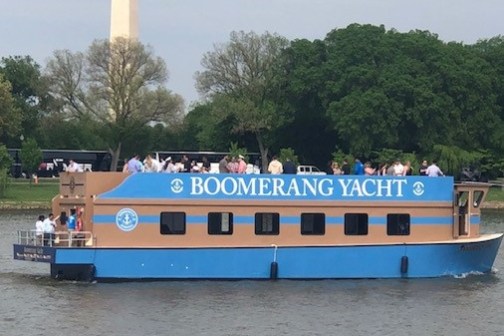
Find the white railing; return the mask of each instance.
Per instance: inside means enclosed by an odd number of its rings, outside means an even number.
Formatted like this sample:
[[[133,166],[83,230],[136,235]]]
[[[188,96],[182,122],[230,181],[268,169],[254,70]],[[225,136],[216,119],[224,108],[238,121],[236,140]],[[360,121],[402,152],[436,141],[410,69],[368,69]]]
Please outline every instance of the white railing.
[[[94,238],[92,232],[88,231],[58,231],[54,233],[37,233],[36,230],[18,230],[18,244],[22,245],[39,246],[72,247],[87,247],[94,246]]]

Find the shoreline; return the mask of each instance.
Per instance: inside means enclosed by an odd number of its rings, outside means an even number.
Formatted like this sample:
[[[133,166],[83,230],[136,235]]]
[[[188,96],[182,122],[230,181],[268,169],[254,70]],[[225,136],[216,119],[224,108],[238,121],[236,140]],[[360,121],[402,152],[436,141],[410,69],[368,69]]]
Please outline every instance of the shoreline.
[[[47,202],[0,202],[0,210],[51,210],[51,204]],[[486,201],[481,205],[481,209],[486,209],[495,210],[504,209],[504,201]]]

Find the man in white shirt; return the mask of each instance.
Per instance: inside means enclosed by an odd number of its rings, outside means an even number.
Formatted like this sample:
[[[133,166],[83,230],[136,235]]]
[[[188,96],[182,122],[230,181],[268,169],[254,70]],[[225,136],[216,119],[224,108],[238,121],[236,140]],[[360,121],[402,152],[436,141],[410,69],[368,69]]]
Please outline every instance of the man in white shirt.
[[[432,177],[444,176],[444,175],[440,168],[436,165],[436,161],[434,160],[433,160],[431,165],[427,168],[426,173],[427,176]]]
[[[396,160],[393,166],[394,174],[394,176],[403,176],[404,174],[404,167],[400,161],[401,160]]]
[[[52,246],[53,244],[56,225],[55,219],[53,214],[51,212],[48,217],[43,221],[43,230],[44,242],[44,246]]]
[[[79,164],[72,159],[69,160],[69,165],[67,167],[66,171],[69,172],[83,172],[83,171]]]
[[[36,240],[35,244],[37,245],[41,245],[43,241],[44,226],[44,222],[45,216],[43,215],[39,215],[37,222],[36,220],[35,228],[35,232]]]

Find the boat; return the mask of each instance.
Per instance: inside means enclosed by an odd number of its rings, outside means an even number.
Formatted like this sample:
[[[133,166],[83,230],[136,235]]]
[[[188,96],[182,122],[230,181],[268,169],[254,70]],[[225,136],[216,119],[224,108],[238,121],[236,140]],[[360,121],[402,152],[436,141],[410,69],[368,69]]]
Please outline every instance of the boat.
[[[83,224],[82,231],[69,231],[59,223],[54,238],[41,242],[34,231],[18,231],[18,241],[13,246],[14,259],[48,263],[52,278],[100,281],[127,281],[177,279],[346,279],[369,278],[427,278],[491,272],[502,239],[503,233],[480,234],[481,219],[480,208],[490,187],[483,183],[456,183],[452,177],[398,176],[368,176],[193,174],[86,172],[60,174],[60,193],[52,200],[52,212],[66,218],[74,208]]]

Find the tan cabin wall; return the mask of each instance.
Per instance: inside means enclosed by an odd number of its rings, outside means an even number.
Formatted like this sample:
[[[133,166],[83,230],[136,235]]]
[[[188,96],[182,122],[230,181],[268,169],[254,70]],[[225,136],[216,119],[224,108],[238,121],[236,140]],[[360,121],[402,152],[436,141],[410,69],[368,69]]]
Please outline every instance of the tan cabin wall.
[[[60,173],[60,193],[53,199],[52,208],[53,213],[57,216],[63,211],[70,215],[70,209],[75,208],[84,208],[84,215],[83,219],[84,225],[83,231],[93,231],[94,199],[96,195],[112,189],[120,184],[128,175],[121,172],[93,172],[91,173]],[[57,230],[63,229],[60,225]]]

